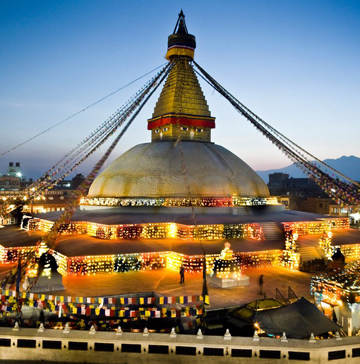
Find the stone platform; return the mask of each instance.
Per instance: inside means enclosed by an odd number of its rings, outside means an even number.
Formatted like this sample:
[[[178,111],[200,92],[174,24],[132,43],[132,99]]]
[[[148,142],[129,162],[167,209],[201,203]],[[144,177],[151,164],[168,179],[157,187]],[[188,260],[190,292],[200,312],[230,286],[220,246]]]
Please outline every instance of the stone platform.
[[[56,292],[65,290],[65,288],[63,284],[62,283],[62,277],[58,272],[54,273],[53,271],[51,278],[45,277],[39,277],[36,283],[30,290],[30,292],[35,293],[39,293]]]
[[[219,278],[213,275],[207,275],[207,281],[212,284],[222,288],[227,288],[243,286],[248,286],[249,284],[249,276],[244,275],[238,278],[239,279],[223,278]]]

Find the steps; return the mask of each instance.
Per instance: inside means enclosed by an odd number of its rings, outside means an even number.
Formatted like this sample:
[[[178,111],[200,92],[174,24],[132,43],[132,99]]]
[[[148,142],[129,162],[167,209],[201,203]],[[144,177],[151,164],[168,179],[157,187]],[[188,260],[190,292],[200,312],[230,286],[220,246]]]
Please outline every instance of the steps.
[[[300,253],[302,260],[302,262],[304,262],[316,259],[320,259],[324,258],[324,255],[321,250],[315,247],[310,247],[312,246],[308,247],[300,247],[298,250],[299,254]]]
[[[263,230],[264,236],[266,240],[271,240],[284,241],[285,243],[285,236],[284,232],[282,228],[282,224],[281,223],[273,222],[266,222],[264,223],[260,223],[261,226]]]

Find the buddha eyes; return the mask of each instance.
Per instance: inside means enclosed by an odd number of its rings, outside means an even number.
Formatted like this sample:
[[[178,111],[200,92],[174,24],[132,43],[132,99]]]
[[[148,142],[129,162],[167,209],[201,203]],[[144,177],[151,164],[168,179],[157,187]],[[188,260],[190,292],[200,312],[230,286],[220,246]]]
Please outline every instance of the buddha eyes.
[[[183,131],[189,131],[189,128],[187,127],[182,126],[181,129]],[[197,133],[198,132],[199,133],[204,132],[204,129],[203,129],[197,128],[199,129],[195,129]]]
[[[157,134],[161,132],[161,131],[166,132],[170,129],[167,127],[166,127],[161,130],[162,129],[157,129],[153,131]],[[188,131],[190,130],[189,127],[182,126],[179,128],[183,131]],[[204,131],[204,129],[203,129],[198,128],[194,130],[199,133],[205,132]]]
[[[170,129],[166,127],[166,128],[161,129],[163,130],[159,129],[154,130],[155,133],[157,134],[161,132],[161,131],[165,132],[169,130]]]

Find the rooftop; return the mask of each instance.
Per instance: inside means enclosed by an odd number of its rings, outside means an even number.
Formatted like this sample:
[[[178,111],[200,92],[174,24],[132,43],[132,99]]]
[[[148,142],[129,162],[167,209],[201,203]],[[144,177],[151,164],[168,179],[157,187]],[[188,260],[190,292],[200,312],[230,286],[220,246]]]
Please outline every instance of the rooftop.
[[[114,224],[129,224],[160,223],[171,222],[188,225],[193,225],[193,220],[191,216],[191,208],[183,207],[170,208],[166,207],[153,207],[145,208],[139,207],[89,208],[82,207],[74,213],[72,221],[88,221],[96,223],[111,225]],[[252,208],[223,208],[219,207],[206,209],[202,208],[195,208],[196,220],[198,225],[205,224],[240,224],[270,222],[294,222],[317,221],[332,218],[330,216],[291,210],[285,210],[281,208],[268,206],[265,208],[260,207]],[[51,212],[44,214],[40,214],[36,216],[45,220],[52,221],[56,221],[63,212]]]
[[[172,251],[192,256],[203,254],[203,248],[207,254],[219,254],[223,248],[225,241],[229,241],[234,252],[245,252],[269,250],[280,249],[284,249],[284,242],[278,241],[261,241],[250,239],[224,239],[208,241],[191,241],[176,239],[115,239],[107,240],[85,235],[64,235],[59,237],[55,250],[68,257],[82,256],[139,253],[161,252]],[[0,230],[0,244],[6,248],[13,247],[34,246],[36,243],[45,233],[37,231],[35,232],[29,232],[10,226],[8,226]]]

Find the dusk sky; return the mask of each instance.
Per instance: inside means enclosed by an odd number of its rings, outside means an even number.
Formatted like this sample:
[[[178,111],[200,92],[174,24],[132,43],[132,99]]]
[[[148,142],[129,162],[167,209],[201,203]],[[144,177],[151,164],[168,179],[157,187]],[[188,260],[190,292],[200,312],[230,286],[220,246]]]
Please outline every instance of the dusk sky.
[[[0,0],[0,154],[71,115],[165,62],[168,35],[172,33],[180,10],[184,11],[189,32],[197,37],[195,60],[222,85],[249,108],[271,125],[320,159],[335,158],[352,155],[360,157],[360,1],[315,1],[311,0],[287,1],[256,0],[192,1],[38,0]],[[20,148],[0,158],[0,173],[6,173],[8,162],[20,162],[26,177],[38,177],[95,129],[150,79],[150,75],[122,91]],[[212,115],[216,117],[216,128],[212,133],[212,140],[232,151],[256,170],[281,168],[292,163],[215,91],[201,81]],[[122,139],[106,165],[134,145],[151,141],[150,132],[146,130],[147,119],[151,117],[159,92],[157,92]],[[85,174],[107,149],[108,142],[82,166],[76,172]]]

